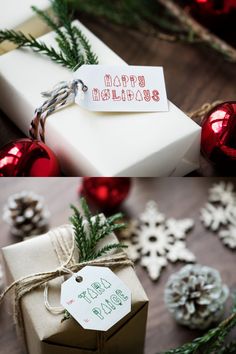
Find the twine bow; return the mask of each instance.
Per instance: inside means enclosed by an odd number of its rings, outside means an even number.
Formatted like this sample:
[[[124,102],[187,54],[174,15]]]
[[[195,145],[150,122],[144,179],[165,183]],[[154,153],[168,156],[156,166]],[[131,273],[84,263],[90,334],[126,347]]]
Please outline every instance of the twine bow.
[[[89,88],[84,84],[82,80],[77,79],[70,82],[63,81],[59,83],[50,91],[43,92],[42,96],[48,99],[43,103],[43,105],[35,110],[35,114],[30,127],[29,134],[31,138],[35,140],[40,139],[45,143],[45,127],[46,121],[49,115],[58,110],[69,105],[73,104],[77,95],[80,95],[80,98],[83,99],[83,95]]]

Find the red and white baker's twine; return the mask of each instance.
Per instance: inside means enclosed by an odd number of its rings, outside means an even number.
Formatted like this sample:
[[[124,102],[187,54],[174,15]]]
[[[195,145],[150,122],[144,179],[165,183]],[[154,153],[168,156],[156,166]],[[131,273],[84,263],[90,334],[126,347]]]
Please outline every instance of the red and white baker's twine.
[[[77,79],[70,82],[61,82],[55,86],[53,90],[41,93],[43,97],[48,98],[39,109],[38,107],[35,111],[35,115],[31,123],[29,133],[30,137],[35,140],[40,140],[45,142],[45,125],[47,117],[57,110],[67,106],[74,103],[75,98],[78,94],[83,95],[89,88],[84,84],[82,80]]]

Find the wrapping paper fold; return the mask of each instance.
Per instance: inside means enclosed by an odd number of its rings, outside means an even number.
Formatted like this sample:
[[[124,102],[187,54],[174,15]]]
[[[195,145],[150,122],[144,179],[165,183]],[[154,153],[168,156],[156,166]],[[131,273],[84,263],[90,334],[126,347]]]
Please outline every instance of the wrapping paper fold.
[[[200,137],[200,127],[196,124],[174,105],[169,101],[169,112],[141,113],[96,113],[87,111],[76,105],[71,106],[57,112],[49,117],[46,126],[46,142],[58,156],[63,170],[68,175],[75,176],[79,175],[102,176],[136,176],[140,177],[163,176],[182,176],[197,168],[199,163]],[[40,106],[43,102],[40,93],[51,88],[60,81],[72,79],[72,73],[42,56],[23,49],[10,52],[0,57],[0,107],[13,122],[27,135],[35,108]],[[98,55],[100,64],[126,65],[127,64],[80,23],[76,21],[76,25],[82,30],[89,40],[94,52]],[[56,47],[55,34],[51,33],[44,36],[42,40]]]
[[[43,289],[41,288],[24,296],[21,303],[27,348],[28,354],[88,354],[97,353],[98,343],[98,333],[95,331],[85,330],[73,319],[61,323],[62,315],[53,315],[47,311],[44,304]],[[105,334],[105,343],[103,354],[117,354],[134,353],[139,354],[143,353],[144,342],[145,336],[148,300],[144,291],[132,267],[118,268],[115,272],[126,285],[131,289],[132,295],[132,311],[108,331]],[[47,234],[30,240],[7,247],[3,249],[3,257],[9,282],[13,281],[30,274],[57,269],[60,265],[48,232]],[[50,301],[53,306],[59,306],[60,296],[60,284],[64,279],[60,278],[50,282]],[[72,231],[71,226],[67,225],[54,230],[70,242]],[[103,247],[105,244],[117,242],[116,236],[113,233],[103,240],[99,247]]]
[[[48,26],[36,15],[32,12],[31,6],[34,5],[43,10],[48,10],[50,5],[49,0],[36,0],[38,1],[30,0],[20,0],[20,5],[18,0],[8,0],[4,1],[4,5],[0,2],[0,29],[10,29],[19,30],[26,34],[31,34],[36,37],[38,37],[48,32],[49,30]],[[5,42],[0,45],[0,55],[11,50],[15,48],[15,46],[9,42]]]

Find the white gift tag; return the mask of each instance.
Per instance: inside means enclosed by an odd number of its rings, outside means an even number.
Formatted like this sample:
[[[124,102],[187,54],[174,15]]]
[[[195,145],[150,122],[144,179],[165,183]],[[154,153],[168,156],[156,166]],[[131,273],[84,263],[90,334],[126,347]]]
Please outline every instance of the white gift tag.
[[[131,311],[131,292],[121,280],[108,268],[104,267],[87,266],[75,274],[69,279],[62,284],[61,293],[61,304],[81,326],[86,329],[102,331],[106,331],[114,325]]]
[[[74,78],[82,80],[89,90],[85,93],[83,100],[79,95],[74,102],[87,109],[93,111],[128,112],[169,111],[163,69],[162,67],[133,66],[91,65],[82,65],[74,74]]]

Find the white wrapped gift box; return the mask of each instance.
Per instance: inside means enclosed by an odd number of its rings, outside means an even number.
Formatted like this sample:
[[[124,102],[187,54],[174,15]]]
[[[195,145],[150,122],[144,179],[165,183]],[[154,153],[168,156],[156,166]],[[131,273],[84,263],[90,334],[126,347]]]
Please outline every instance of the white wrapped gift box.
[[[169,101],[169,112],[141,113],[96,113],[85,110],[76,105],[71,106],[57,112],[48,118],[46,126],[46,142],[58,156],[62,169],[67,175],[108,176],[182,176],[197,168],[199,163],[200,137],[200,127],[195,123],[173,104]],[[6,114],[24,133],[28,134],[30,124],[35,108],[40,106],[43,101],[40,93],[51,88],[60,81],[72,79],[72,73],[68,70],[40,55],[24,49],[19,49],[3,55],[0,59],[0,107]],[[124,61],[80,23],[76,21],[77,26],[82,29],[92,45],[93,50],[98,56],[100,64],[127,65]],[[54,32],[43,36],[42,40],[49,44],[56,46]]]
[[[0,0],[0,29],[11,29],[20,30],[26,34],[31,34],[37,37],[42,35],[48,31],[47,25],[40,20],[38,16],[33,13],[31,6],[34,5],[43,10],[47,10],[49,8],[50,4],[49,0],[6,0],[8,1]],[[0,45],[0,54],[4,53],[15,47],[10,42],[5,42]]]

